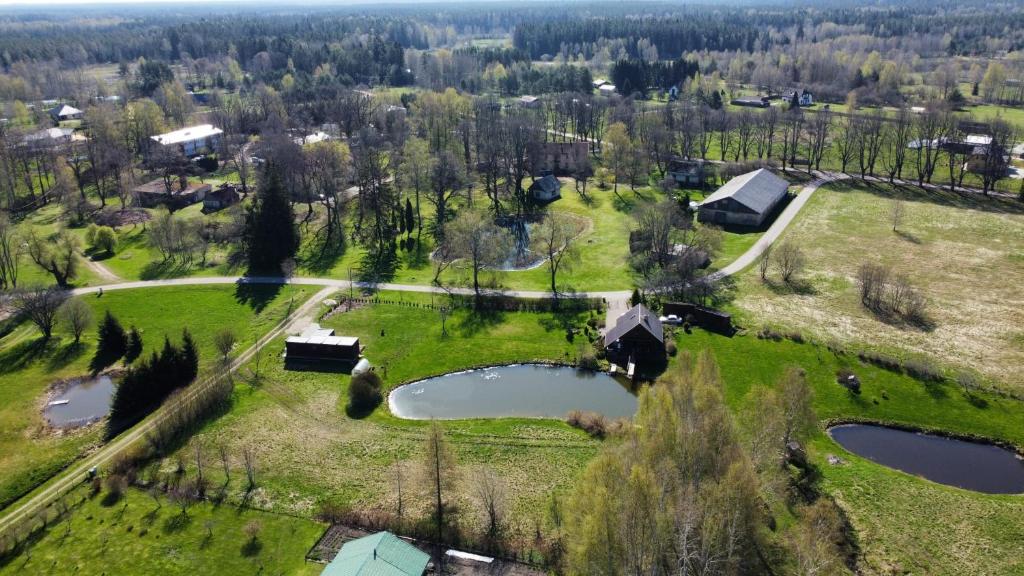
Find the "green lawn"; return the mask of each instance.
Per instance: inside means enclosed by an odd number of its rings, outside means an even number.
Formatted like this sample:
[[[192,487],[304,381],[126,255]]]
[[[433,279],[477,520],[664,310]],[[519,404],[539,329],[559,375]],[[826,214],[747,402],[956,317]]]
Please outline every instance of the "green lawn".
[[[324,530],[323,525],[310,520],[206,503],[191,505],[183,515],[181,509],[161,497],[159,504],[140,490],[129,490],[121,500],[113,503],[106,501],[106,493],[89,497],[84,487],[77,490],[73,496],[86,499],[65,521],[52,525],[32,547],[30,555],[23,554],[0,563],[0,574],[151,574],[174,575],[215,574],[246,574],[317,575],[323,569],[322,565],[304,561],[304,552],[312,547]],[[244,528],[251,522],[257,522],[260,528],[256,541],[251,542]]]
[[[592,182],[588,185],[586,201],[575,191],[572,179],[563,178],[562,199],[551,204],[545,209],[577,215],[585,225],[585,230],[576,240],[577,257],[570,262],[571,268],[563,269],[558,278],[559,290],[585,290],[589,291],[624,290],[632,288],[633,280],[628,264],[628,240],[630,228],[634,226],[631,211],[639,203],[646,201],[658,202],[664,196],[650,187],[638,187],[636,194],[626,186],[620,186],[618,197],[611,189],[601,190]],[[434,276],[433,265],[429,257],[434,245],[426,230],[422,238],[423,245],[419,252],[399,250],[393,269],[382,273],[375,278],[360,270],[370,270],[365,264],[366,250],[361,246],[349,244],[345,253],[333,259],[317,260],[314,256],[319,253],[308,242],[317,226],[313,224],[300,257],[300,273],[308,276],[346,278],[352,268],[353,277],[410,284],[429,284]],[[502,272],[484,272],[482,280],[492,286],[523,290],[550,290],[549,270],[545,264],[531,270]],[[465,286],[470,284],[469,271],[456,265],[440,277],[445,285]],[[425,227],[432,219],[428,203],[423,202]],[[487,200],[483,193],[478,191],[476,200],[478,204]]]
[[[102,424],[59,435],[48,428],[42,415],[42,407],[49,385],[60,380],[86,375],[95,349],[95,329],[88,331],[79,347],[75,347],[68,336],[59,336],[44,344],[34,326],[24,322],[0,340],[0,416],[0,507],[31,490],[101,440]],[[165,334],[177,343],[185,326],[194,334],[200,352],[201,363],[204,368],[216,362],[217,356],[211,339],[219,329],[230,327],[238,334],[240,349],[249,345],[282,319],[290,306],[297,306],[314,291],[312,287],[251,287],[239,293],[234,286],[158,287],[144,290],[108,291],[102,297],[86,296],[97,320],[108,310],[114,313],[126,328],[135,324],[143,335],[145,354],[160,347]]]
[[[943,486],[884,467],[848,453],[820,430],[809,447],[811,459],[823,476],[821,487],[838,501],[852,522],[863,555],[860,567],[868,574],[912,573],[917,574],[1019,574],[1024,568],[1024,525],[1019,520],[1024,514],[1024,496],[995,496]],[[853,356],[837,356],[823,346],[782,341],[758,340],[753,334],[728,338],[697,331],[678,337],[680,350],[712,349],[721,369],[728,403],[734,408],[742,425],[744,407],[757,398],[750,390],[773,384],[788,364],[803,367],[815,392],[815,407],[820,420],[852,418],[894,423],[998,439],[1024,446],[1024,402],[986,396],[986,407],[975,406],[953,385],[927,386],[908,377],[863,364]],[[836,383],[835,374],[839,368],[850,368],[862,381],[861,395],[853,395]],[[828,454],[838,454],[846,463],[837,467],[827,463]]]
[[[428,502],[414,486],[426,423],[392,418],[384,404],[367,418],[355,419],[346,414],[348,375],[326,372],[284,370],[274,346],[264,361],[265,380],[259,385],[238,384],[232,410],[196,435],[191,443],[206,446],[224,445],[233,456],[233,466],[241,466],[240,453],[247,447],[255,451],[259,467],[260,485],[252,500],[258,505],[274,511],[311,515],[325,502],[342,503],[368,509],[394,510],[397,500],[392,467],[397,461],[406,468],[406,514],[419,518]],[[342,334],[357,335],[389,390],[402,382],[470,367],[532,360],[572,361],[584,337],[578,334],[573,342],[567,341],[565,325],[582,326],[588,314],[508,313],[480,317],[459,309],[446,321],[450,335],[442,339],[440,315],[434,310],[381,303],[336,315],[324,323]],[[492,466],[508,484],[511,534],[526,537],[544,517],[544,503],[552,491],[568,490],[573,479],[597,450],[600,443],[558,421],[533,419],[462,420],[444,423],[462,469],[455,499],[465,512],[459,522],[474,530],[481,522],[470,499],[473,472],[481,466]],[[231,498],[237,501],[243,493],[241,468],[232,473]],[[430,295],[403,294],[402,300],[429,303]],[[387,292],[380,297],[398,300],[400,295]],[[241,383],[254,365],[241,370]]]

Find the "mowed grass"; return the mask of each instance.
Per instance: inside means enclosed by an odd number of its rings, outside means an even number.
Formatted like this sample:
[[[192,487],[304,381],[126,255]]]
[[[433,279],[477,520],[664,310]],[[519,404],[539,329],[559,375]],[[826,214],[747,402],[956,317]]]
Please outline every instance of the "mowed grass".
[[[0,340],[0,448],[0,507],[32,489],[102,440],[102,424],[59,434],[47,427],[42,411],[50,385],[64,379],[88,375],[96,344],[96,330],[90,328],[77,348],[69,337],[58,334],[49,342],[43,343],[37,329],[29,323],[23,323]],[[182,329],[188,327],[199,346],[201,367],[209,367],[219,360],[212,339],[220,329],[230,328],[238,335],[238,349],[247,347],[281,320],[291,307],[298,305],[315,290],[310,287],[246,287],[239,292],[235,286],[168,287],[106,292],[101,298],[94,295],[82,297],[92,306],[97,322],[108,309],[128,328],[134,324],[143,335],[145,356],[161,347],[165,336],[180,343]]]
[[[927,355],[949,366],[976,370],[993,384],[1020,392],[1024,387],[1024,318],[1019,289],[1024,281],[1024,208],[1016,201],[934,191],[846,182],[833,184],[820,189],[781,238],[799,245],[807,255],[807,268],[802,277],[807,286],[795,292],[775,282],[765,285],[754,268],[739,276],[739,295],[734,303],[748,326],[757,327],[765,323],[796,329],[852,345],[905,355]],[[861,305],[856,280],[857,267],[866,262],[881,263],[904,275],[927,296],[933,329],[921,329],[880,319]],[[904,199],[905,217],[895,233],[890,214],[894,197]]]
[[[200,431],[181,452],[187,455],[197,444],[208,450],[223,445],[232,456],[231,500],[242,499],[245,479],[240,456],[246,448],[254,451],[258,465],[258,487],[250,499],[254,505],[276,511],[313,516],[325,502],[393,513],[397,509],[396,465],[403,469],[406,518],[424,517],[430,499],[419,488],[420,461],[427,422],[400,420],[390,415],[385,401],[371,416],[359,420],[346,414],[348,375],[338,373],[284,370],[276,347],[263,361],[261,384],[243,383],[255,364],[242,369],[232,410]],[[446,321],[450,335],[442,339],[440,315],[434,310],[380,303],[340,314],[324,322],[342,334],[358,336],[385,383],[385,392],[402,382],[476,366],[528,361],[571,361],[583,336],[570,343],[566,337],[565,324],[581,327],[588,314],[511,313],[482,317],[459,309]],[[507,485],[511,537],[528,537],[539,523],[545,524],[545,504],[552,492],[566,491],[600,444],[558,420],[525,419],[444,421],[444,426],[458,461],[459,477],[452,499],[463,512],[459,522],[473,531],[483,520],[471,497],[474,476],[480,467],[492,467]],[[429,296],[405,294],[403,298],[429,304]],[[398,294],[382,294],[382,298],[398,300]]]
[[[83,575],[132,574],[190,575],[199,574],[249,574],[316,575],[323,569],[322,565],[305,561],[304,552],[313,546],[323,531],[323,525],[314,521],[228,506],[217,506],[207,503],[194,504],[183,514],[181,509],[162,497],[157,502],[140,490],[128,490],[118,502],[107,502],[105,493],[89,497],[81,487],[72,496],[86,499],[61,522],[53,524],[32,545],[30,554],[22,554],[0,563],[0,574],[79,574]],[[252,521],[259,524],[257,539],[252,542],[244,530]]]
[[[644,202],[656,202],[664,198],[663,194],[649,187],[638,187],[636,192],[620,184],[617,197],[610,187],[603,191],[592,180],[588,186],[586,199],[576,192],[572,178],[562,178],[562,198],[546,206],[543,210],[573,214],[584,228],[574,242],[575,256],[564,261],[557,279],[558,291],[606,291],[631,289],[634,283],[633,273],[629,266],[629,230],[635,226],[631,213],[636,206]],[[319,252],[310,241],[319,225],[314,223],[303,229],[306,245],[300,254],[300,275],[348,279],[350,269],[354,278],[409,284],[429,284],[434,276],[434,266],[429,257],[435,246],[427,227],[434,220],[430,204],[424,200],[421,205],[424,219],[424,229],[419,250],[399,250],[394,261],[374,276],[364,246],[349,243],[343,254],[324,259],[316,258]],[[550,291],[550,272],[546,262],[532,269],[520,271],[483,271],[480,281],[490,286],[510,289]],[[471,272],[457,262],[440,276],[441,283],[451,286],[471,286]],[[483,191],[476,191],[474,203],[484,209],[487,199]]]
[[[864,574],[1018,574],[1024,571],[1024,526],[1019,520],[1024,514],[1024,496],[988,495],[945,486],[887,468],[848,453],[821,430],[816,433],[810,444],[810,459],[822,474],[821,489],[836,499],[852,523],[861,553],[859,567]],[[1024,402],[982,394],[984,408],[973,404],[953,385],[926,385],[907,377],[864,364],[851,355],[835,355],[822,345],[757,339],[754,335],[726,337],[696,331],[678,338],[680,350],[712,350],[721,368],[727,400],[742,426],[744,411],[757,399],[760,386],[773,386],[788,365],[802,366],[815,393],[814,406],[820,421],[858,419],[893,423],[1002,440],[1024,447]],[[836,369],[850,368],[862,381],[862,392],[856,396],[835,382]],[[845,463],[836,467],[826,461],[829,454],[838,455]]]

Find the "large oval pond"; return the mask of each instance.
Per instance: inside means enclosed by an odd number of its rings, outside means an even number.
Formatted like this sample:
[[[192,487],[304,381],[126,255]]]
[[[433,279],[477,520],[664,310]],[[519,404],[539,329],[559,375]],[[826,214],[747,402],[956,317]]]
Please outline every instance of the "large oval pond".
[[[534,364],[520,364],[459,372],[422,380],[398,387],[389,394],[389,405],[394,415],[408,419],[452,419],[518,417],[540,417],[561,418],[573,410],[597,412],[609,418],[632,417],[637,409],[637,398],[613,377],[604,373],[577,370],[571,367]]]
[[[874,425],[852,424],[832,427],[828,432],[835,441],[851,452],[883,465],[925,478],[938,483],[991,494],[1011,494],[1024,493],[1024,461],[1012,451],[989,444],[954,439]]]
[[[44,414],[50,425],[60,427],[70,427],[86,424],[104,417],[108,414],[115,387],[113,380],[108,375],[102,375],[95,378],[78,380],[70,382],[64,392],[52,399],[44,410]]]

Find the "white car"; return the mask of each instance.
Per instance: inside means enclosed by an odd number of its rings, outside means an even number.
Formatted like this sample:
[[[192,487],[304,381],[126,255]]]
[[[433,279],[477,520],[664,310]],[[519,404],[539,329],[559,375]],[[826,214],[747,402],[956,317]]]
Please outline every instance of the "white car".
[[[682,319],[676,315],[671,314],[667,316],[663,316],[659,317],[660,322],[674,325],[678,325],[682,323]]]

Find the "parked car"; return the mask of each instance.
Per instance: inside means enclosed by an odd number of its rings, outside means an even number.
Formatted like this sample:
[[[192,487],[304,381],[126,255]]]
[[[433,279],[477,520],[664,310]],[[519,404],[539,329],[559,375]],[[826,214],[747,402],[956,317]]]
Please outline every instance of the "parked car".
[[[660,322],[674,325],[678,325],[682,323],[682,319],[678,315],[670,314],[671,315],[659,317]]]

